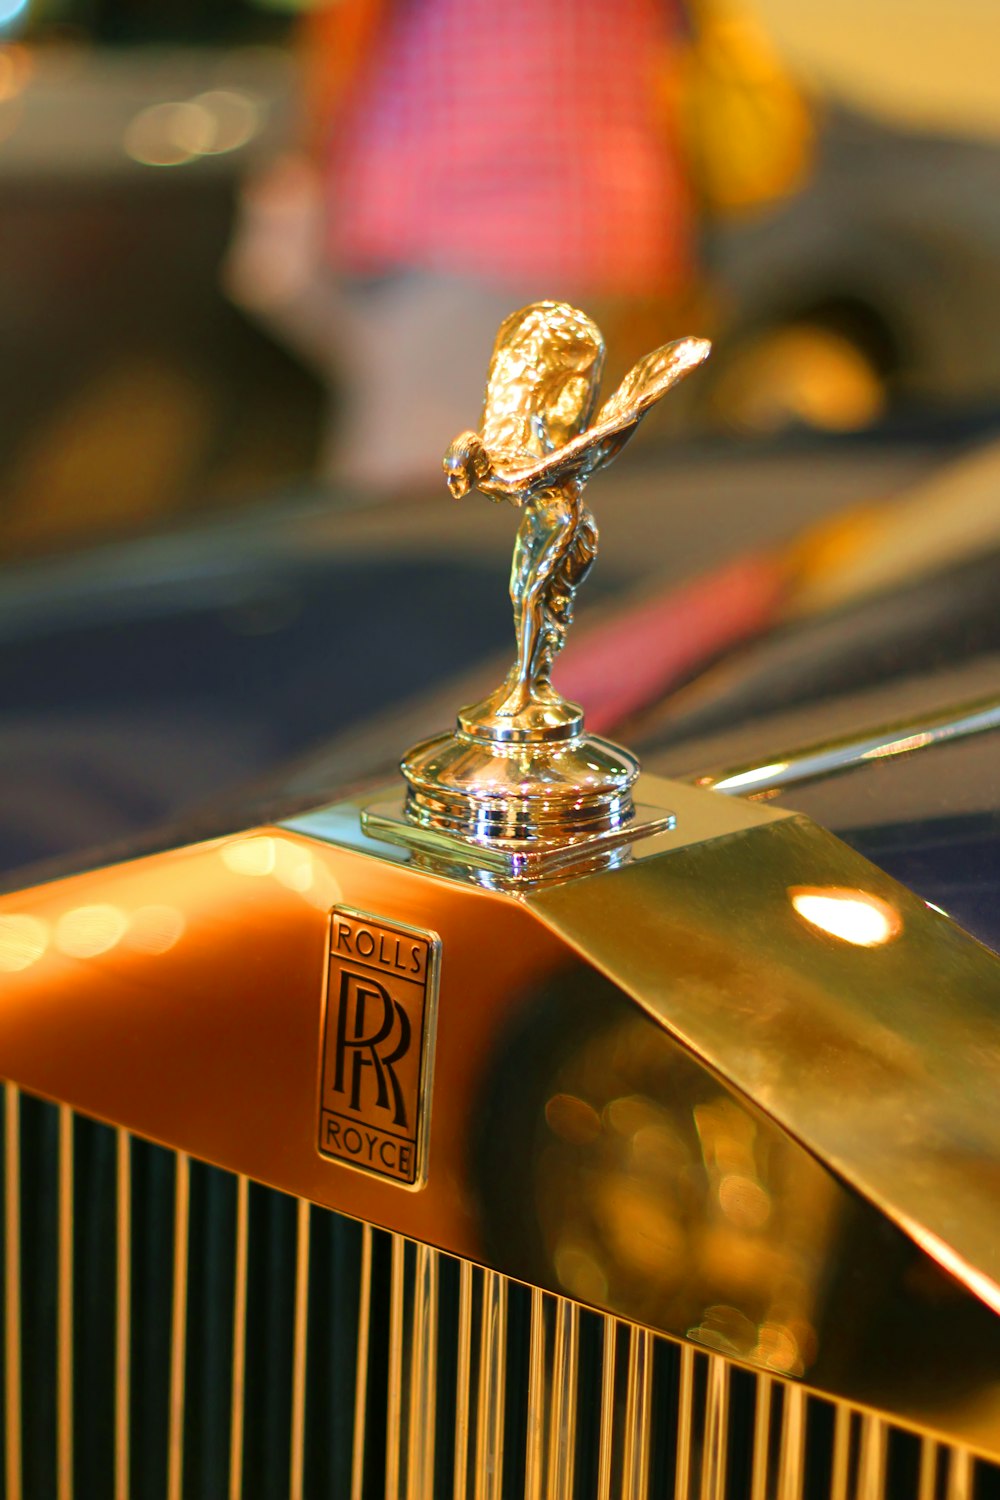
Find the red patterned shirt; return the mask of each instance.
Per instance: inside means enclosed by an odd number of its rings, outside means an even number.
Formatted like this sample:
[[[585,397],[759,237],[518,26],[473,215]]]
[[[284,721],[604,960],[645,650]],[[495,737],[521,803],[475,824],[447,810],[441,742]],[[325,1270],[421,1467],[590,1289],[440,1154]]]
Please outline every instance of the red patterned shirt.
[[[669,290],[685,277],[688,261],[688,217],[681,176],[656,107],[657,74],[669,43],[671,13],[664,0],[393,0],[373,55],[336,130],[331,157],[331,249],[342,270],[362,276],[418,267],[556,295],[643,294]]]

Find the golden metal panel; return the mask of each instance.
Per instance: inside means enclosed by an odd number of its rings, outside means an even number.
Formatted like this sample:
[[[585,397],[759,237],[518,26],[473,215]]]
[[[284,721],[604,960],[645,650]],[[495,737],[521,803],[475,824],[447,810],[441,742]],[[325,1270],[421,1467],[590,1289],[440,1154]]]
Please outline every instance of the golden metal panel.
[[[808,1270],[815,1290],[844,1251],[833,1230],[851,1226],[851,1253],[866,1275],[882,1274],[872,1247],[884,1226],[841,1185],[847,1179],[979,1298],[989,1293],[989,1278],[972,1274],[973,1251],[986,1263],[1000,1195],[982,1192],[982,1181],[1000,1160],[1000,1124],[992,1107],[995,959],[834,840],[799,820],[684,786],[677,793],[678,829],[652,838],[633,864],[511,897],[417,869],[363,840],[355,808],[341,812],[366,854],[274,827],[64,880],[0,899],[0,911],[28,915],[55,934],[65,913],[97,903],[117,911],[114,945],[86,959],[47,949],[6,980],[0,1042],[7,1070],[20,1085],[259,1181],[559,1292],[567,1289],[551,1257],[530,1258],[504,1223],[519,1213],[538,1230],[539,1203],[522,1192],[538,1162],[525,1158],[519,1197],[504,1205],[493,1182],[477,1180],[469,1141],[483,1138],[483,1101],[527,988],[545,1008],[552,983],[603,969],[635,998],[634,1023],[646,1046],[685,1046],[713,1081],[721,1074],[784,1126],[788,1151],[799,1138],[841,1175],[824,1177],[829,1199]],[[315,1068],[329,912],[339,902],[441,935],[444,958],[435,1069],[438,1082],[426,1185],[415,1193],[322,1159],[315,1149]],[[924,1353],[874,1374],[838,1308],[814,1325],[816,1360],[802,1363],[811,1388],[848,1398],[926,1431],[1000,1453],[1000,1413],[995,1386],[969,1370],[961,1322],[939,1319],[924,1343],[918,1280],[900,1275],[878,1295]],[[903,934],[876,948],[852,947],[804,923],[786,899],[789,884],[816,886],[827,881],[897,906]],[[635,1300],[641,1277],[589,1282],[578,1298],[613,1316],[645,1317]],[[156,955],[129,942],[133,916],[154,903],[174,911],[176,940]],[[770,1361],[781,1330],[761,1325],[763,1340],[737,1355],[782,1375]],[[651,1327],[682,1337],[696,1322],[667,1308]],[[974,1345],[993,1348],[995,1317],[982,1308]],[[933,1366],[942,1373],[915,1395],[906,1383],[913,1369]],[[490,1128],[505,1129],[521,1104],[513,1089]],[[234,1042],[234,995],[240,995],[238,1045]],[[666,796],[653,777],[644,795]],[[954,1223],[939,1219],[950,1201]],[[66,1045],[50,1046],[54,1027]]]
[[[74,1167],[73,1112],[65,1105],[60,1107],[58,1118],[58,1274],[57,1319],[57,1500],[73,1500],[73,1381],[74,1349],[73,1328],[74,1306],[73,1293]]]
[[[292,1392],[290,1449],[289,1500],[302,1500],[304,1478],[309,1291],[310,1217],[311,1206],[305,1199],[299,1199],[297,1203],[296,1228],[296,1260],[293,1325]]]
[[[21,1350],[20,1096],[17,1087],[8,1083],[4,1089],[5,1133],[4,1168],[5,1343],[4,1351],[5,1391],[5,1475],[7,1500],[22,1500],[22,1373]]]
[[[184,1428],[189,1253],[190,1161],[186,1153],[177,1153],[175,1165],[174,1228],[173,1235],[173,1280],[169,1380],[168,1448],[167,1500],[183,1500]]]
[[[127,1131],[120,1129],[116,1133],[116,1277],[115,1310],[115,1396],[114,1419],[115,1446],[114,1491],[115,1500],[128,1500],[130,1492],[131,1418],[131,1362],[132,1228],[131,1139]]]

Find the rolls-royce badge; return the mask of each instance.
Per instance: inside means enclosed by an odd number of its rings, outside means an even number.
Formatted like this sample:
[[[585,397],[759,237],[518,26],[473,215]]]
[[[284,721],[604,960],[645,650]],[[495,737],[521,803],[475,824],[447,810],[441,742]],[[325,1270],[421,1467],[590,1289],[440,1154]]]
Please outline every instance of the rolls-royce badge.
[[[322,1154],[412,1187],[424,1177],[437,976],[438,939],[433,934],[340,906],[332,912],[328,977],[322,1040],[318,1144]]]

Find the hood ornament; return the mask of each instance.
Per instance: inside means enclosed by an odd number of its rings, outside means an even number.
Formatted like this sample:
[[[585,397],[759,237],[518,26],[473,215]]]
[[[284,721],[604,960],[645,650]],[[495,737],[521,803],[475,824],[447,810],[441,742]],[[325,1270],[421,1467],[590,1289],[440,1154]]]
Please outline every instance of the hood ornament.
[[[460,433],[442,460],[449,489],[459,499],[475,488],[495,502],[509,501],[520,513],[510,581],[517,657],[503,683],[483,701],[460,711],[456,730],[417,745],[401,762],[408,789],[403,818],[409,827],[491,846],[510,855],[504,866],[514,873],[546,849],[614,835],[634,818],[632,789],[640,768],[635,757],[611,742],[585,734],[582,708],[564,699],[551,682],[551,671],[571,624],[574,597],[596,558],[599,532],[583,497],[587,478],[616,458],[650,408],[708,355],[710,344],[702,338],[686,338],[667,344],[640,360],[594,416],[605,352],[601,331],[585,314],[566,304],[547,301],[529,305],[508,317],[499,329],[489,369],[481,431]],[[390,832],[378,817],[381,837]]]

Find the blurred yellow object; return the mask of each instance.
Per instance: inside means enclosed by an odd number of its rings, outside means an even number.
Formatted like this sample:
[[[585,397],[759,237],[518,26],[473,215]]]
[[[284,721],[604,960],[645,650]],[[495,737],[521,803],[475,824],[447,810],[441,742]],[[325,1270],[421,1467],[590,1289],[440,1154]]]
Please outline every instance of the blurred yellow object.
[[[777,433],[796,423],[829,432],[861,431],[877,420],[887,404],[884,383],[868,356],[849,338],[835,329],[806,322],[768,330],[732,353],[713,394],[713,412],[724,425],[741,432],[761,434]]]
[[[692,29],[691,43],[680,59],[678,82],[678,123],[692,184],[702,210],[715,215],[733,214],[773,202],[797,190],[807,178],[814,156],[814,128],[811,109],[759,23],[738,0],[687,0]]]

